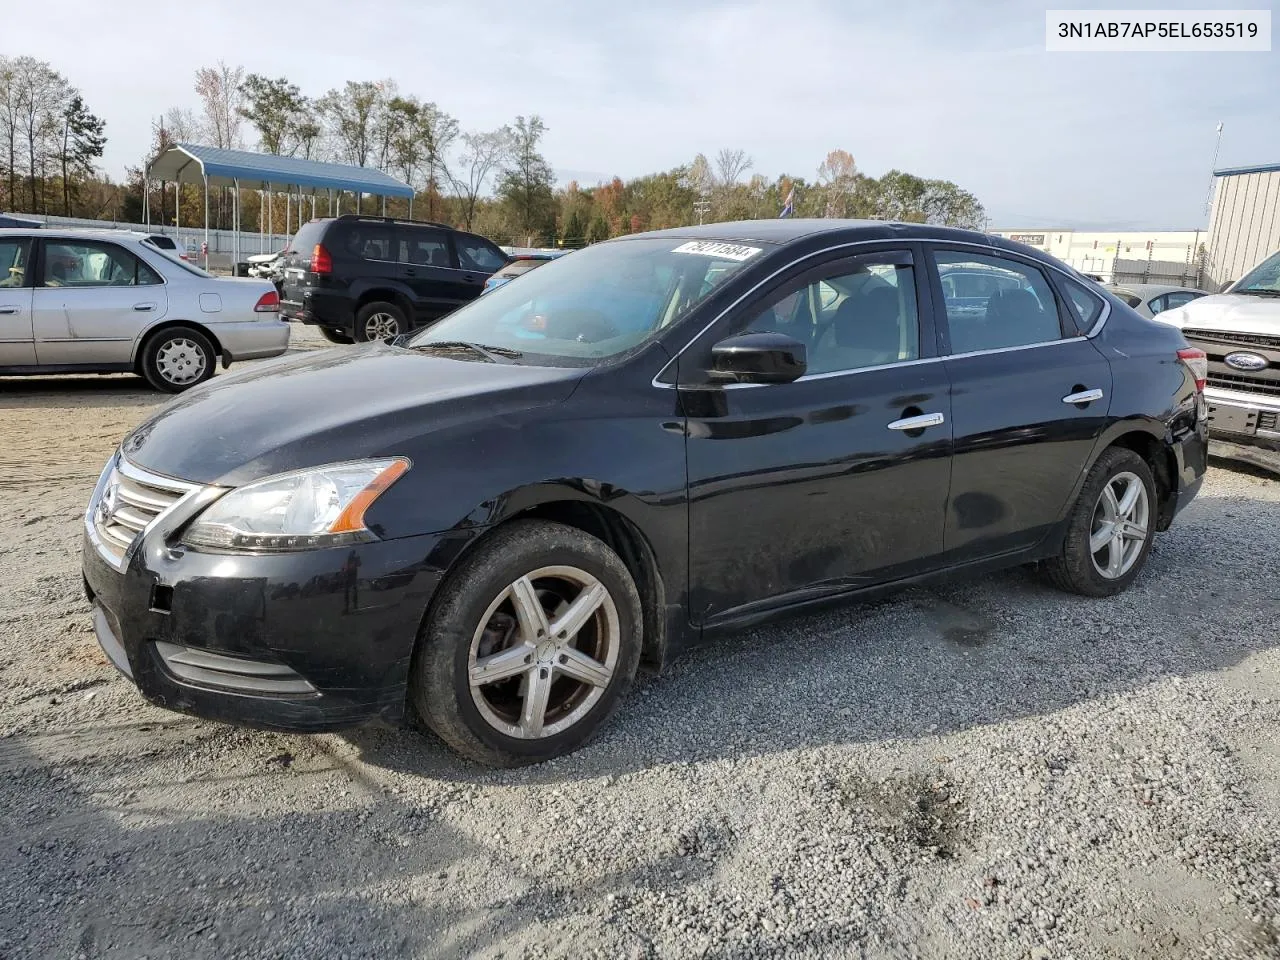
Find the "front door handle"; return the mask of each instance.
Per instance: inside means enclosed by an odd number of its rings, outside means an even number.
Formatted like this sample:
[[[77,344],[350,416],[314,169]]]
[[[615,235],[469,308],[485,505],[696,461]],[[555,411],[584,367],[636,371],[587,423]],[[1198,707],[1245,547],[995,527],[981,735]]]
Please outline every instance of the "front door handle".
[[[896,420],[887,425],[889,430],[904,431],[920,430],[928,427],[939,426],[946,422],[943,413],[935,412]]]
[[[1096,388],[1069,394],[1061,399],[1064,404],[1082,404],[1091,402],[1102,399],[1104,395],[1103,390]]]
[[[409,277],[415,277],[416,273],[414,269],[408,267],[405,271],[405,275]]]
[[[10,315],[19,313],[20,309],[18,306],[0,306],[0,314]]]
[[[145,303],[138,303],[133,306],[133,310],[140,312],[146,312],[156,309],[156,304],[152,302],[147,302]]]

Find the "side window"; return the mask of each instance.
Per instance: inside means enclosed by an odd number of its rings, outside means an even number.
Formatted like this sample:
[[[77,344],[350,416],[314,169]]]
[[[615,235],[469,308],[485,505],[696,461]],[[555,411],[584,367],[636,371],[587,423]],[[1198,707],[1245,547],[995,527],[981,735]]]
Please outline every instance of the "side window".
[[[395,261],[395,253],[392,228],[388,225],[375,223],[357,223],[350,224],[345,233],[340,247],[350,255],[367,260],[384,261]]]
[[[942,283],[951,342],[952,353],[964,353],[1028,345],[1061,339],[1062,333],[1056,299],[1045,275],[1039,268],[1006,257],[941,250],[933,254]]]
[[[1092,329],[1103,310],[1103,301],[1083,285],[1073,280],[1059,277],[1059,281],[1066,296],[1067,305],[1075,321],[1077,330],[1083,333]]]
[[[21,287],[26,283],[29,242],[26,238],[6,238],[0,241],[0,287]]]
[[[466,234],[454,234],[460,269],[473,270],[480,272],[492,273],[506,264],[507,259],[500,250],[484,239]]]
[[[64,241],[46,241],[42,285],[49,287],[67,286],[72,287],[126,286],[161,283],[159,276],[131,253],[114,244]]]
[[[399,262],[411,265],[446,267],[452,266],[446,238],[443,232],[401,227],[398,248],[398,258]]]
[[[1163,309],[1174,309],[1181,307],[1205,294],[1191,291],[1180,291],[1167,294],[1164,298],[1165,303]]]
[[[766,302],[765,307],[754,309],[742,332],[774,331],[789,334],[807,345],[809,374],[838,372],[917,359],[920,355],[918,314],[913,266],[905,263],[868,262],[885,257],[873,255],[856,262],[845,261],[830,274],[798,287],[793,286]]]
[[[1169,308],[1168,296],[1161,296],[1152,299],[1147,305],[1152,315],[1158,314]]]

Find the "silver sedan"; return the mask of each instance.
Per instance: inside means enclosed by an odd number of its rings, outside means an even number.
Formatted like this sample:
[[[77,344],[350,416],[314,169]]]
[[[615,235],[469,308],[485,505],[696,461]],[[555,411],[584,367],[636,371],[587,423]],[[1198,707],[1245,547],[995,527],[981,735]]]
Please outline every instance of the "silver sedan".
[[[1206,295],[1205,291],[1175,285],[1155,284],[1107,284],[1103,287],[1118,297],[1143,316],[1152,317],[1167,310],[1175,309]]]
[[[216,277],[147,243],[145,234],[116,230],[0,229],[0,375],[134,372],[144,377],[157,389],[168,392],[183,391],[211,377],[220,358],[224,367],[234,361],[276,356],[288,349],[289,326],[279,318],[279,296],[270,282],[256,279]]]

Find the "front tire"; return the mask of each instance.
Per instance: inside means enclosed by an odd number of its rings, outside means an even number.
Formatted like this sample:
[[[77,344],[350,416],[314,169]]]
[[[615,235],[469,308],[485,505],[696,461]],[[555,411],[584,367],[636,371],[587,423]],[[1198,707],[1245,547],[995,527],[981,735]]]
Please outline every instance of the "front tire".
[[[1061,553],[1045,563],[1045,571],[1051,583],[1063,590],[1091,597],[1113,596],[1127,589],[1139,575],[1147,560],[1156,530],[1157,506],[1156,488],[1149,465],[1132,450],[1114,447],[1105,451],[1091,470],[1072,511]]]
[[[368,342],[378,340],[388,340],[410,331],[407,320],[402,310],[394,304],[386,302],[371,302],[357,310],[354,334],[356,342]]]
[[[205,334],[191,327],[179,326],[166,329],[153,336],[144,344],[140,364],[140,372],[155,389],[170,393],[182,392],[212,377],[215,369],[216,355],[212,342]]]
[[[628,570],[616,554],[600,540],[576,528],[552,522],[516,521],[488,536],[446,580],[423,629],[411,681],[411,703],[427,726],[456,751],[485,765],[510,767],[540,762],[574,751],[594,735],[612,715],[634,679],[642,647],[642,614],[638,593]]]

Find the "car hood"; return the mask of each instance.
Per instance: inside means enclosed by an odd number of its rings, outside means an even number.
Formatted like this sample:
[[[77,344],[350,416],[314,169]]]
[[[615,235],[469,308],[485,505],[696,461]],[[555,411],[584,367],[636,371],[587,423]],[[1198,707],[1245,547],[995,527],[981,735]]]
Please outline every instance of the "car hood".
[[[1280,334],[1280,298],[1227,293],[1201,297],[1181,307],[1161,313],[1157,319],[1185,329],[1243,333]]]
[[[318,351],[261,362],[242,372],[218,377],[180,396],[132,432],[121,445],[126,458],[149,471],[192,482],[237,485],[281,472],[357,458],[396,455],[429,433],[565,400],[586,371],[581,368],[555,368],[451,359],[411,349],[380,344]]]

